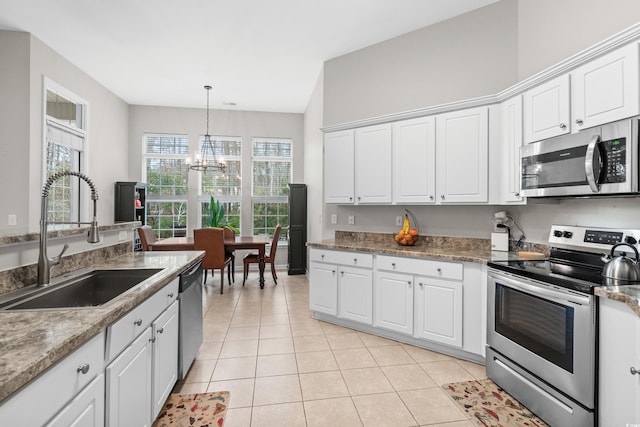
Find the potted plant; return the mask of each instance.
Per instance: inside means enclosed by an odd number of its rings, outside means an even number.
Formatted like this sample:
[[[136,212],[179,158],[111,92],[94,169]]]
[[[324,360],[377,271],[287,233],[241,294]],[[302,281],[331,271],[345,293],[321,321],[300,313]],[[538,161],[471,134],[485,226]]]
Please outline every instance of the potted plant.
[[[211,196],[210,201],[210,205],[209,226],[218,228],[227,227],[234,231],[234,233],[239,234],[239,231],[237,222],[230,222],[225,216],[225,212],[223,204],[219,201],[215,200],[213,196]]]

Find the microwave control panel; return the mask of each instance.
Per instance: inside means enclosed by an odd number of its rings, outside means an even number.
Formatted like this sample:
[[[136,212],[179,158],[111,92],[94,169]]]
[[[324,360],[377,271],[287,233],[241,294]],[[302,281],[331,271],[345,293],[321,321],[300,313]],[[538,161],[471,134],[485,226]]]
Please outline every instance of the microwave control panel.
[[[604,152],[603,166],[605,169],[605,176],[604,183],[621,183],[626,181],[626,138],[623,137],[600,142]]]

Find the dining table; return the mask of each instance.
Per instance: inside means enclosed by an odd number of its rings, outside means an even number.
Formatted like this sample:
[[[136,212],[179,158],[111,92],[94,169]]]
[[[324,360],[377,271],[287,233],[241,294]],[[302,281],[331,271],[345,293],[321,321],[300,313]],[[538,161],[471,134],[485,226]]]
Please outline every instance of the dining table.
[[[237,236],[234,238],[225,238],[224,245],[226,251],[244,250],[258,250],[259,280],[260,289],[263,289],[265,281],[264,276],[265,263],[264,261],[266,245],[271,243],[271,238],[267,236]],[[150,251],[178,251],[195,250],[194,237],[171,237],[158,240],[148,244]]]

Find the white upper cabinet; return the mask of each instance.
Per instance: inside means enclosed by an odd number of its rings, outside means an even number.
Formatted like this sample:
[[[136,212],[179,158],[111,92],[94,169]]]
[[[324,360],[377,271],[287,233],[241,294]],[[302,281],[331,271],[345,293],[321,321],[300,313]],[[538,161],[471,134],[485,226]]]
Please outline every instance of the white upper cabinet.
[[[576,131],[639,114],[639,65],[638,44],[633,43],[586,64],[572,72],[572,92],[573,96],[572,127]]]
[[[429,116],[397,122],[393,124],[392,131],[393,161],[393,203],[404,204],[418,203],[422,204],[435,202],[435,120],[434,116]]]
[[[570,119],[570,76],[566,74],[549,81],[524,93],[523,98],[524,126],[524,138],[526,143],[529,143],[569,133],[570,129],[569,123]]]
[[[391,156],[392,152],[391,143],[391,124],[381,124],[383,125],[370,126],[356,129],[355,138],[355,186],[356,204],[370,204],[391,203]]]
[[[516,203],[523,202],[524,198],[520,195],[521,183],[521,172],[520,149],[523,143],[522,96],[517,96],[502,103],[502,107],[501,111],[502,115],[502,148],[500,151],[503,157],[502,164],[501,192],[500,197],[501,203]]]
[[[436,117],[436,152],[437,160],[436,175],[437,197],[439,203],[488,203],[488,107],[474,108],[442,114]]]
[[[354,130],[344,130],[325,134],[324,139],[324,181],[325,203],[338,203],[345,204],[354,203]]]

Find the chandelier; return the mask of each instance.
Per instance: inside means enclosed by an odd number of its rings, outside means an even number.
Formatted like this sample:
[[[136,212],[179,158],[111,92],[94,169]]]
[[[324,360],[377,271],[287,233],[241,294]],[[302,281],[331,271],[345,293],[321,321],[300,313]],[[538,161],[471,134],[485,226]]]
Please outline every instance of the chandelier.
[[[194,160],[189,159],[185,160],[190,170],[193,170],[205,172],[209,171],[214,172],[220,171],[224,175],[226,168],[226,166],[221,158],[218,162],[215,154],[214,145],[211,139],[211,135],[209,133],[209,93],[212,88],[210,85],[205,85],[204,88],[207,92],[206,128],[206,133],[204,136],[200,153],[196,153]]]

